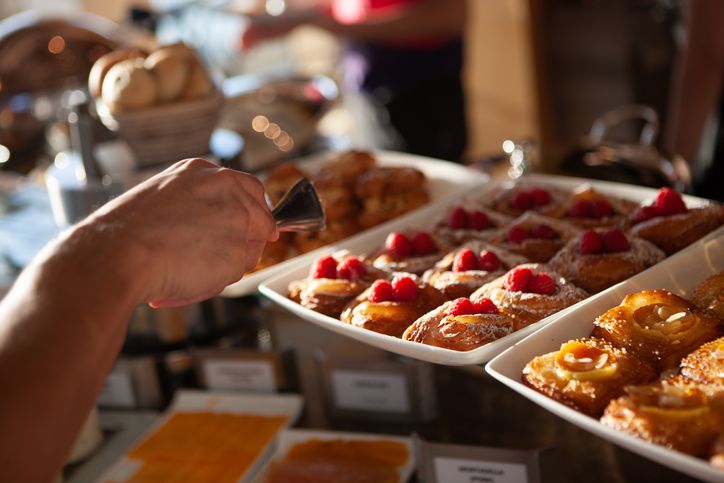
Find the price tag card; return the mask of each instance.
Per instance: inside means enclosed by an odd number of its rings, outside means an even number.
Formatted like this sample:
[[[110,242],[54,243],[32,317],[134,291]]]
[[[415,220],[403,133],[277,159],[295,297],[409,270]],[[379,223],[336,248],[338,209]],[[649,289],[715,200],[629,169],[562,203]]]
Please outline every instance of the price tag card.
[[[284,384],[284,380],[281,360],[277,353],[273,352],[242,351],[236,350],[208,350],[195,352],[199,377],[205,387],[211,390],[268,393],[278,392]]]
[[[396,413],[406,413],[410,411],[410,399],[407,380],[403,374],[388,374],[382,372],[338,369],[331,372],[331,379],[334,404],[341,409],[387,412]]]
[[[538,451],[528,451],[431,443],[425,441],[416,436],[414,440],[418,464],[418,480],[423,483],[540,483],[540,472]]]
[[[136,405],[136,400],[132,382],[131,372],[115,369],[108,375],[97,400],[97,404],[102,407],[127,408],[134,408]]]

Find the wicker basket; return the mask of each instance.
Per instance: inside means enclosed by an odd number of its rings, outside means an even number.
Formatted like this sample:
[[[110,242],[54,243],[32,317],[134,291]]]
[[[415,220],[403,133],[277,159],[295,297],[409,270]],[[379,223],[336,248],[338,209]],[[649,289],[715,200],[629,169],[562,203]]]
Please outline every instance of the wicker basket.
[[[204,155],[209,152],[209,142],[211,135],[219,120],[223,104],[223,96],[216,95],[207,98],[165,105],[134,111],[111,113],[103,102],[98,102],[97,111],[104,125],[113,131],[117,131],[121,138],[126,141],[134,154],[139,168],[160,164],[165,164],[190,157]]]

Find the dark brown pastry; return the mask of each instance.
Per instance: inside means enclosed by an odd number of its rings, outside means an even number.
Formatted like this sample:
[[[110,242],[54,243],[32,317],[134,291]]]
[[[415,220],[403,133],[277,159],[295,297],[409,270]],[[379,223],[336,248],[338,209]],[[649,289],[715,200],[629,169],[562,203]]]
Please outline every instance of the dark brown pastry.
[[[571,240],[549,261],[549,265],[568,280],[591,293],[599,292],[640,272],[664,259],[666,255],[653,244],[645,240],[625,234],[617,228],[601,228],[589,230]]]
[[[427,284],[408,276],[398,276],[391,282],[384,280],[377,281],[348,304],[340,317],[342,321],[358,327],[399,338],[409,326],[424,314],[446,302],[443,294]]]
[[[488,300],[475,301],[465,298],[460,298],[448,302],[422,316],[406,329],[402,336],[402,339],[457,351],[470,351],[501,338],[513,332],[514,328],[513,320],[505,314],[500,313],[492,301]]]
[[[452,249],[443,239],[424,231],[406,231],[404,232],[393,232],[388,235],[384,246],[377,249],[367,257],[376,268],[390,272],[403,272],[421,275]]]
[[[553,215],[561,212],[561,206],[569,196],[567,192],[559,188],[539,185],[523,180],[512,186],[502,187],[483,201],[486,206],[504,214],[515,217],[530,211],[545,215]]]
[[[292,233],[281,233],[278,240],[274,242],[267,243],[259,260],[252,271],[257,271],[271,266],[281,262],[287,259],[292,248],[291,242],[292,240]]]
[[[631,434],[644,440],[695,456],[706,456],[714,440],[722,431],[722,414],[712,403],[703,386],[679,376],[662,379],[646,386],[630,386],[626,388],[627,395],[611,401],[600,420],[603,424],[614,429]]]
[[[625,347],[645,359],[649,359],[662,371],[676,366],[683,356],[705,343],[721,336],[723,332],[721,322],[709,312],[702,311],[685,299],[665,290],[650,290],[627,295],[620,305],[609,310],[596,319],[593,335],[607,340],[621,347]]]
[[[376,167],[367,171],[356,180],[355,191],[357,197],[363,204],[361,213],[358,218],[358,223],[364,228],[370,227],[404,214],[429,202],[430,198],[426,187],[427,183],[425,175],[420,171],[411,167]]]
[[[624,226],[626,218],[638,207],[637,203],[627,200],[605,195],[597,191],[589,185],[583,185],[574,192],[560,207],[560,211],[549,213],[549,216],[555,216],[575,225],[586,228],[610,226]]]
[[[469,240],[486,240],[495,235],[499,229],[510,224],[514,218],[472,202],[463,202],[450,207],[445,217],[437,222],[434,229],[434,233],[443,238],[453,245],[459,245]]]
[[[273,207],[277,204],[288,190],[301,178],[305,176],[303,172],[293,163],[283,163],[272,168],[269,172],[264,182],[265,190]]]
[[[352,186],[355,180],[364,173],[376,165],[376,160],[372,154],[366,151],[352,150],[339,153],[334,157],[325,163],[320,170],[320,174],[324,176],[331,175],[347,180]]]
[[[325,217],[328,223],[343,222],[351,220],[359,211],[359,205],[353,193],[349,187],[349,180],[338,175],[330,174],[323,174],[312,177],[312,182],[318,194],[325,213]]]
[[[724,322],[724,271],[722,271],[706,279],[697,286],[693,292],[691,297],[692,301],[698,308],[711,310]]]
[[[353,220],[343,220],[327,224],[324,230],[312,232],[300,232],[294,233],[293,245],[299,253],[305,253],[344,239],[354,235],[359,232],[360,228]]]
[[[369,286],[374,280],[387,277],[386,273],[378,270],[346,252],[341,252],[333,255],[325,255],[318,258],[310,269],[310,273],[307,278],[290,283],[288,290],[288,297],[303,306],[329,316],[338,318],[347,304]]]
[[[562,345],[560,350],[536,357],[525,366],[521,377],[525,384],[555,400],[589,416],[599,417],[611,399],[622,395],[625,385],[646,383],[656,378],[656,373],[651,365],[643,361],[625,349],[619,348],[606,341],[595,338],[584,338],[570,341]]]
[[[534,262],[543,263],[549,260],[568,242],[580,234],[582,230],[579,228],[557,219],[543,216],[533,212],[529,212],[512,221],[510,225],[503,229],[496,235],[490,238],[490,243],[500,246],[506,250],[523,256]]]
[[[490,298],[502,312],[508,314],[514,319],[514,327],[517,331],[576,303],[586,298],[588,294],[548,268],[544,265],[536,264],[525,264],[514,268],[502,276],[484,285],[470,295],[470,299]]]
[[[525,258],[479,240],[471,240],[460,247],[450,252],[437,262],[433,268],[426,271],[423,276],[423,280],[440,290],[450,299],[469,296],[473,292],[484,284],[502,275],[510,269],[516,266],[528,262]]]

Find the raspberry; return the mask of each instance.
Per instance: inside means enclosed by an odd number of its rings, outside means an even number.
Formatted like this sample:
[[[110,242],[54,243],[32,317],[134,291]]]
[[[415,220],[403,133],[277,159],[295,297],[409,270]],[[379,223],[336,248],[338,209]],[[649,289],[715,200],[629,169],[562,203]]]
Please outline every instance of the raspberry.
[[[397,232],[392,232],[387,237],[385,243],[386,250],[393,258],[402,259],[409,257],[412,253],[413,247],[412,243],[408,237],[401,233]]]
[[[470,214],[469,221],[469,228],[476,230],[482,230],[486,229],[490,227],[490,221],[488,217],[484,212],[478,211],[474,211]]]
[[[474,301],[473,302],[474,309],[476,314],[498,314],[499,311],[495,303],[488,298],[481,298]]]
[[[450,228],[457,229],[463,229],[467,227],[468,223],[468,213],[463,207],[457,207],[452,210],[448,216],[447,224]]]
[[[529,234],[527,230],[521,226],[515,225],[508,230],[507,237],[510,242],[515,243],[520,243],[525,240],[529,238]]]
[[[608,201],[603,199],[592,200],[590,208],[591,212],[591,217],[597,218],[601,218],[613,215],[614,211],[612,207]]]
[[[603,250],[603,242],[600,236],[595,230],[589,229],[582,234],[579,240],[579,249],[580,253],[586,255],[586,254],[599,253]]]
[[[545,295],[552,295],[556,290],[556,285],[555,281],[551,275],[547,273],[540,273],[531,277],[528,287],[528,291],[534,293]]]
[[[679,214],[687,212],[687,208],[679,193],[670,188],[665,187],[660,189],[658,194],[653,204],[653,206],[659,215],[664,216]]]
[[[604,233],[603,238],[603,247],[605,252],[610,253],[620,252],[629,250],[630,245],[624,233],[619,228],[614,228]]]
[[[534,206],[543,206],[548,204],[551,200],[551,196],[549,192],[541,188],[535,188],[529,191],[529,195],[531,198]]]
[[[500,261],[496,254],[492,251],[484,250],[480,254],[478,261],[478,269],[483,270],[490,272],[498,270],[500,267]]]
[[[325,278],[336,279],[337,261],[330,255],[325,255],[316,260],[311,269],[311,277],[315,279]]]
[[[433,239],[428,233],[424,232],[418,232],[413,236],[412,241],[412,253],[417,256],[428,255],[434,253],[438,251],[437,245]]]
[[[447,315],[452,316],[468,315],[476,313],[474,305],[468,298],[458,298],[450,302],[445,312]]]
[[[476,255],[471,249],[467,248],[463,248],[455,254],[453,262],[453,272],[461,272],[471,270],[478,270],[478,260]]]
[[[586,200],[578,200],[569,208],[568,215],[575,218],[583,218],[591,216],[591,205],[590,201]]]
[[[372,302],[377,303],[382,302],[389,301],[393,300],[393,289],[392,285],[389,281],[385,280],[376,280],[371,286],[368,298]]]
[[[529,282],[533,276],[533,271],[529,268],[515,268],[510,271],[507,274],[504,281],[504,286],[507,290],[523,292],[527,290]]]
[[[523,211],[530,209],[533,205],[533,201],[529,193],[525,191],[517,191],[513,197],[510,203],[511,207],[516,210]]]
[[[359,258],[352,256],[341,261],[337,267],[337,277],[341,279],[351,280],[353,281],[362,278],[366,273],[366,268],[363,262]]]
[[[549,240],[558,238],[556,232],[549,226],[545,224],[540,224],[535,226],[535,227],[531,229],[530,233],[533,238],[542,239],[547,239]]]
[[[418,288],[416,282],[410,277],[405,276],[403,277],[395,278],[392,283],[392,289],[394,300],[401,302],[414,301],[417,296]]]
[[[659,216],[658,210],[652,206],[643,206],[638,209],[633,213],[632,218],[633,223],[636,224],[653,218]]]

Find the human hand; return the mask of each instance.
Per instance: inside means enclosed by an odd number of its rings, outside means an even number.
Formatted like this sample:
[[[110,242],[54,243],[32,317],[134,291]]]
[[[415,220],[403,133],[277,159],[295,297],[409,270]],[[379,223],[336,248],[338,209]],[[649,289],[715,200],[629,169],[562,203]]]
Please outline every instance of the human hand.
[[[79,226],[80,233],[89,232],[116,247],[120,264],[128,264],[135,272],[134,283],[138,283],[139,302],[148,302],[154,307],[168,307],[190,304],[213,296],[255,266],[266,243],[278,239],[276,227],[266,203],[262,184],[253,176],[229,169],[219,168],[207,161],[196,158],[181,161],[103,206]]]

